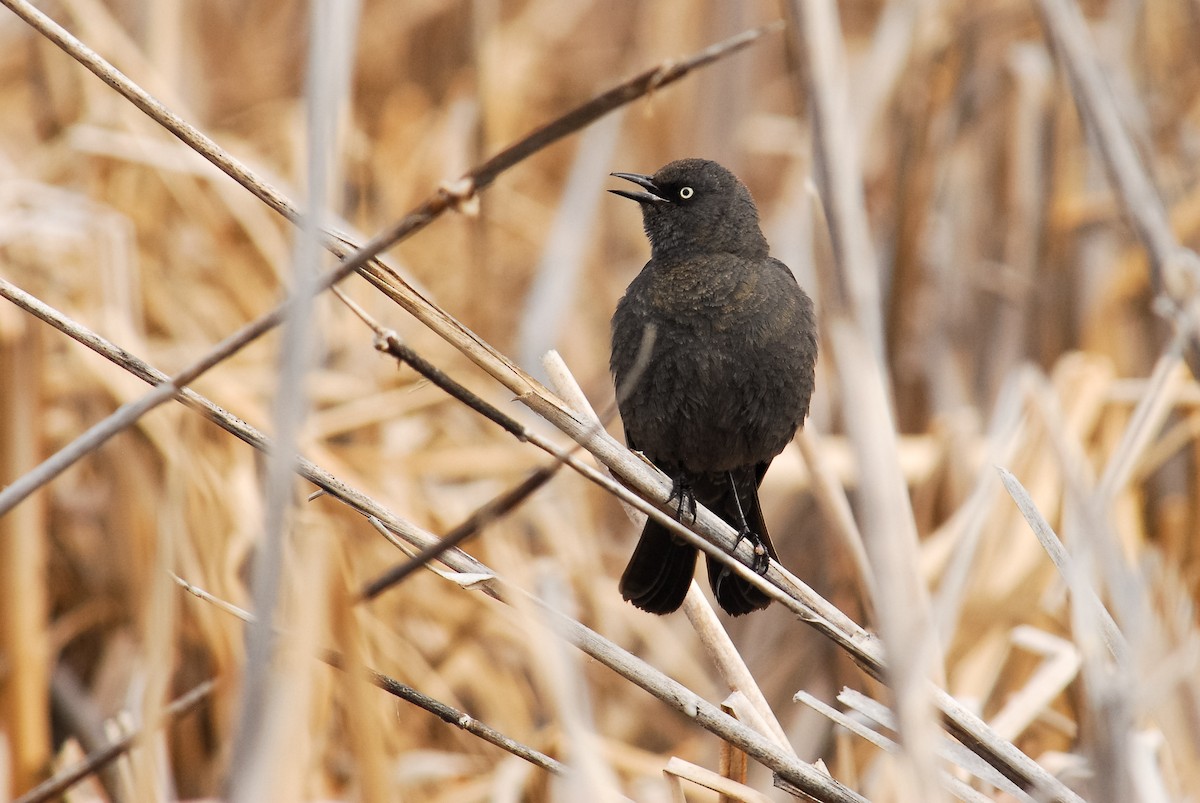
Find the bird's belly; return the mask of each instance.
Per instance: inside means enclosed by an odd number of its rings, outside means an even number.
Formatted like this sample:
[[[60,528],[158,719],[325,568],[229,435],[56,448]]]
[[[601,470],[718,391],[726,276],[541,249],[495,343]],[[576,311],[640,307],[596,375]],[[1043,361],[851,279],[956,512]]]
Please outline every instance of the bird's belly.
[[[788,359],[787,350],[771,349],[760,352],[743,344],[735,355],[693,343],[682,349],[667,349],[654,356],[620,408],[630,441],[656,463],[667,470],[682,469],[690,473],[725,471],[770,460],[790,442],[807,409],[805,366]]]

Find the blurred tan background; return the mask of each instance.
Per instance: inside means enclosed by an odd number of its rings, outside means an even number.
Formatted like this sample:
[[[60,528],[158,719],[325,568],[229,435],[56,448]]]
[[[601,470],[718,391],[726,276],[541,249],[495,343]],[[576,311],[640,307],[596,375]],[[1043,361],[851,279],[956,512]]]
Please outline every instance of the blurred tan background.
[[[1098,475],[1115,448],[1171,333],[1156,314],[1146,256],[1122,214],[1029,2],[858,2],[839,4],[849,64],[849,104],[880,272],[891,388],[927,583],[936,591],[967,530],[954,519],[978,484],[986,487],[960,596],[942,604],[948,689],[992,717],[1033,678],[1041,657],[1013,644],[1014,627],[1028,625],[1072,642],[1062,581],[993,476],[998,461],[1023,480],[1052,524],[1060,524],[1066,474],[1048,431],[1067,436]],[[167,569],[235,605],[249,605],[247,563],[262,528],[262,459],[251,449],[177,404],[161,407],[0,520],[0,540],[32,545],[0,567],[6,641],[0,648],[0,777],[16,795],[105,718],[176,696],[211,675],[223,679],[213,698],[156,742],[166,781],[183,798],[218,796],[228,772],[243,655],[243,623],[175,588]],[[203,161],[7,11],[0,11],[0,274],[169,374],[284,297],[293,228]],[[777,35],[661,90],[519,165],[482,194],[479,216],[447,215],[386,256],[442,307],[534,374],[542,351],[557,347],[598,411],[611,406],[607,323],[618,297],[649,254],[635,207],[605,194],[611,170],[649,173],[675,157],[708,156],[738,172],[757,199],[769,240],[822,308],[816,259],[828,250],[812,200],[811,125],[783,35]],[[628,76],[781,16],[773,2],[370,1],[363,3],[351,105],[341,114],[343,184],[332,203],[361,242],[497,149]],[[244,162],[301,200],[306,3],[62,0],[45,11]],[[328,294],[316,303],[320,350],[301,452],[406,518],[442,534],[546,458],[373,350],[371,332]],[[567,754],[550,664],[558,649],[521,613],[424,572],[356,614],[355,636],[370,665],[553,755]],[[615,585],[637,531],[615,501],[566,470],[512,516],[491,526],[465,548],[518,585],[560,601],[591,626],[715,702],[726,694],[682,615],[655,619],[623,603]],[[336,671],[312,662],[294,793],[305,799],[356,798],[367,765],[347,722],[369,720],[392,799],[461,801],[553,798],[546,775],[375,689],[357,695]],[[1195,247],[1200,229],[1200,6],[1186,0],[1086,3],[1098,54],[1182,244]],[[1166,656],[1194,641],[1200,522],[1200,386],[1184,371],[1175,375],[1165,419],[1109,513],[1127,560],[1144,582]],[[0,441],[7,443],[0,481],[9,482],[146,387],[6,302],[0,308]],[[778,606],[729,627],[803,759],[825,758],[834,775],[873,800],[890,800],[886,772],[871,773],[877,753],[789,699],[800,688],[828,701],[844,686],[879,692],[850,661]],[[715,769],[717,740],[594,662],[577,659],[601,753],[632,800],[669,800],[660,767],[673,754]],[[783,565],[868,625],[854,565],[813,496],[805,463],[793,446],[768,474],[763,500]],[[364,520],[328,498],[300,504],[291,538],[321,555],[320,607],[333,622],[346,596],[401,557]],[[203,377],[195,389],[269,433],[279,340],[276,332]],[[352,276],[342,287],[420,353],[511,414],[534,420],[457,352]],[[1011,737],[1034,758],[1072,750],[1087,722],[1077,676],[1070,676]],[[853,502],[857,478],[829,360],[821,361],[810,429]],[[1171,793],[1199,789],[1198,727],[1185,706],[1177,719],[1153,724],[1179,749],[1162,762]],[[756,766],[749,784],[769,792],[770,778]],[[1041,418],[1037,398],[1056,406],[1060,419]],[[336,625],[318,641],[340,645]]]

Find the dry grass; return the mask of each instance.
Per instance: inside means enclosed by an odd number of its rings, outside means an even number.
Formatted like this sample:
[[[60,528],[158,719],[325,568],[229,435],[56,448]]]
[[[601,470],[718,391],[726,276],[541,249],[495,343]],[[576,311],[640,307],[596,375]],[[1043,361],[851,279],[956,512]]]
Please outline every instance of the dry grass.
[[[823,141],[820,91],[831,87],[802,48],[811,19],[661,90],[515,166],[479,196],[479,215],[446,214],[386,254],[386,263],[491,346],[541,377],[540,353],[556,347],[596,410],[609,409],[608,316],[647,253],[634,210],[603,195],[610,170],[649,172],[672,158],[704,154],[734,168],[755,192],[775,254],[793,266],[822,311],[824,347],[808,434],[775,461],[762,495],[784,566],[856,621],[880,632],[900,704],[870,672],[875,642],[852,659],[853,628],[830,614],[810,630],[784,604],[727,625],[735,652],[708,631],[702,608],[658,619],[623,604],[615,586],[637,528],[608,491],[565,468],[508,516],[490,522],[448,562],[459,575],[481,565],[501,579],[475,586],[423,571],[364,606],[354,595],[403,556],[363,518],[333,496],[297,502],[284,524],[276,661],[257,665],[243,620],[178,588],[173,573],[219,600],[252,609],[253,554],[266,529],[268,459],[181,404],[160,405],[0,518],[0,794],[17,794],[136,727],[154,734],[82,788],[95,799],[200,798],[419,800],[670,799],[671,776],[740,775],[723,742],[742,738],[705,705],[725,702],[741,656],[763,691],[728,702],[780,754],[761,763],[823,760],[838,781],[874,803],[927,800],[950,789],[965,799],[1016,800],[938,756],[927,677],[1088,801],[1168,801],[1200,797],[1200,638],[1194,606],[1200,587],[1200,386],[1195,379],[1196,283],[1189,251],[1200,238],[1198,5],[1182,0],[1089,5],[1087,56],[1103,65],[1135,172],[1084,126],[1095,104],[1046,31],[1059,2],[840,3],[851,128]],[[294,228],[5,10],[0,28],[0,276],[170,375],[282,300],[291,277]],[[782,15],[777,3],[450,2],[364,3],[350,107],[340,118],[339,229],[374,233],[499,149],[631,75]],[[327,293],[315,300],[308,411],[296,439],[305,458],[396,514],[412,539],[445,532],[552,460],[373,348],[373,332]],[[279,187],[303,187],[307,5],[68,2],[49,11],[61,24],[223,147]],[[114,410],[145,395],[145,384],[5,301],[0,308],[0,482],[10,484]],[[519,405],[485,347],[466,354],[437,317],[415,317],[356,276],[340,285],[374,319],[553,451],[580,437],[620,476],[653,497],[655,482],[531,393]],[[189,386],[255,427],[274,433],[281,336],[260,338]],[[363,664],[566,764],[557,777],[370,685]],[[609,668],[625,660],[542,602],[635,654],[701,698],[694,718],[677,712]],[[889,753],[857,731],[883,717],[859,692],[894,708],[904,749]],[[262,732],[247,746],[243,679],[266,665]],[[211,677],[217,687],[193,712],[155,729],[164,705]],[[887,377],[876,368],[861,291],[879,294]],[[746,784],[778,800],[769,771],[751,759]],[[675,688],[633,664],[629,672],[667,698]],[[853,715],[836,726],[796,692]],[[870,242],[841,240],[864,208]],[[1063,543],[1060,571],[1033,530]],[[838,200],[839,170],[865,197]],[[801,593],[775,570],[781,601]],[[335,649],[349,673],[318,660]],[[687,781],[688,800],[717,799]]]

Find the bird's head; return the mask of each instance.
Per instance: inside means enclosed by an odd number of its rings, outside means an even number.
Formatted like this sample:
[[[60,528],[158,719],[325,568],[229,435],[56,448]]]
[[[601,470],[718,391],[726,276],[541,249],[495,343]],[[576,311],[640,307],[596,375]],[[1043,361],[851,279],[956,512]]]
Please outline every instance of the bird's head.
[[[632,173],[612,173],[614,177],[625,179],[641,187],[643,191],[613,189],[609,192],[638,202],[642,210],[644,226],[655,257],[686,256],[696,253],[728,252],[751,257],[766,256],[768,247],[759,227],[757,210],[749,191],[741,181],[723,166],[709,160],[691,158],[671,162],[651,176]]]

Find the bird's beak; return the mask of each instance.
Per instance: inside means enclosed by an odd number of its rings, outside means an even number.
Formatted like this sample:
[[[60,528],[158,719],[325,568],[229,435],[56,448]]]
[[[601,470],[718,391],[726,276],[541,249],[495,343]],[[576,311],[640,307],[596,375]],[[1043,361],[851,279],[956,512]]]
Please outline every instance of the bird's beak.
[[[641,203],[649,203],[654,204],[668,202],[668,199],[661,196],[652,176],[632,173],[614,172],[611,176],[623,179],[634,183],[648,190],[648,192],[639,192],[621,189],[610,189],[609,192]]]

